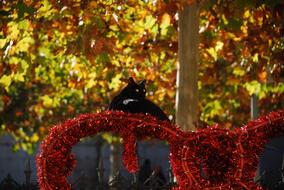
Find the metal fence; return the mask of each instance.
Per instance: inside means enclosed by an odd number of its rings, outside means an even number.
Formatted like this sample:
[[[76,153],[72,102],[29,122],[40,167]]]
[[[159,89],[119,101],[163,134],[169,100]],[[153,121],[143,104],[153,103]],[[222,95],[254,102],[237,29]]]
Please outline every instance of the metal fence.
[[[157,172],[153,171],[151,175],[144,181],[139,180],[139,173],[135,174],[133,174],[131,179],[130,180],[126,178],[119,173],[113,177],[112,181],[107,182],[103,180],[104,178],[104,171],[102,168],[98,168],[97,171],[97,176],[98,176],[93,188],[88,188],[89,184],[83,183],[88,180],[84,180],[84,175],[81,176],[76,182],[72,184],[73,189],[84,190],[90,189],[99,190],[168,190],[172,188],[175,184],[173,176],[171,170],[168,171],[169,178],[168,182],[165,178],[160,178]]]
[[[131,179],[125,177],[118,173],[113,178],[110,182],[103,179],[105,179],[104,165],[100,164],[96,171],[96,179],[90,182],[87,177],[84,173],[79,177],[72,183],[72,189],[77,190],[168,190],[175,185],[174,179],[172,173],[170,169],[167,171],[168,175],[167,179],[163,177],[162,179],[157,172],[158,171],[153,171],[150,176],[143,181],[139,180],[139,173],[132,175]],[[23,172],[24,172],[26,178],[25,183],[21,184],[15,181],[9,173],[0,183],[0,190],[38,190],[39,188],[37,183],[31,183],[31,174],[32,172],[30,166],[30,161],[28,161],[26,168]]]

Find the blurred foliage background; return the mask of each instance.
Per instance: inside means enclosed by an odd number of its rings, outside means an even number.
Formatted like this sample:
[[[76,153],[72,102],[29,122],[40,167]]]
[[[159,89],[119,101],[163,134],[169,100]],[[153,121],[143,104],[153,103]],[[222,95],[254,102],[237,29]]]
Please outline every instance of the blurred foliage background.
[[[0,133],[11,133],[16,141],[14,150],[23,149],[31,153],[35,148],[37,142],[45,136],[52,125],[81,113],[105,111],[111,99],[125,84],[127,78],[131,76],[138,80],[147,79],[147,97],[159,105],[167,114],[175,116],[175,92],[178,39],[178,12],[187,1],[163,0],[118,1],[108,0],[1,0],[0,65]],[[212,124],[217,121],[227,128],[240,126],[250,118],[250,95],[257,94],[259,98],[258,105],[261,114],[284,106],[284,86],[283,82],[284,64],[284,3],[280,0],[204,0],[200,2],[200,44],[199,79],[198,84],[200,99],[198,112],[200,116],[199,127],[203,127],[204,123]]]

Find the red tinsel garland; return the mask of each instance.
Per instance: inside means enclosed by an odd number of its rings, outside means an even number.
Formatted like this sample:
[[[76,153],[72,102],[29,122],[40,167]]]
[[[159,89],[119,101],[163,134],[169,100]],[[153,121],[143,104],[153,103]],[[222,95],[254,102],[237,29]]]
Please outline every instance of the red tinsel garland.
[[[41,145],[41,150],[36,159],[37,163],[37,172],[39,184],[41,190],[52,190],[56,189],[65,190],[71,189],[71,185],[67,182],[67,176],[71,174],[72,170],[76,164],[75,158],[71,153],[72,146],[79,142],[81,138],[94,135],[100,132],[111,132],[120,136],[123,140],[124,149],[123,154],[123,163],[130,172],[137,172],[138,166],[136,151],[136,141],[149,137],[157,138],[168,142],[170,147],[170,159],[174,174],[177,178],[178,186],[172,189],[178,190],[229,189],[235,190],[252,189],[261,189],[253,181],[258,160],[258,155],[263,151],[264,145],[271,138],[284,135],[284,109],[250,122],[245,126],[232,131],[221,128],[217,125],[193,132],[184,133],[176,126],[166,121],[160,121],[149,115],[137,114],[131,114],[114,111],[110,111],[94,114],[84,114],[53,127],[48,135]],[[200,174],[200,167],[202,170],[202,177]]]

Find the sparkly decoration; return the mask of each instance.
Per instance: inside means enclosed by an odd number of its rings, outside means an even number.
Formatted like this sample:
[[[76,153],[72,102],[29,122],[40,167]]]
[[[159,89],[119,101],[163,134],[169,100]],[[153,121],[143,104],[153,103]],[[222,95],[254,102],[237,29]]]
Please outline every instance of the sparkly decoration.
[[[123,162],[126,168],[131,172],[136,172],[138,169],[138,161],[136,153],[136,144],[137,140],[142,140],[146,138],[157,138],[168,142],[170,147],[170,159],[174,174],[177,180],[178,185],[172,189],[177,190],[200,190],[207,189],[213,190],[222,189],[226,190],[261,189],[253,180],[258,162],[258,158],[268,140],[275,137],[284,135],[284,110],[279,110],[253,121],[242,127],[231,130],[222,129],[220,126],[216,125],[193,132],[183,132],[177,126],[166,121],[160,121],[149,115],[137,114],[132,114],[115,111],[108,111],[95,114],[84,114],[56,126],[51,129],[49,134],[42,143],[40,152],[36,157],[38,179],[41,190],[66,190],[71,189],[71,185],[68,183],[67,176],[70,175],[76,164],[75,156],[71,154],[71,149],[82,138],[104,132],[110,132],[120,136],[123,140],[124,151],[123,152]]]

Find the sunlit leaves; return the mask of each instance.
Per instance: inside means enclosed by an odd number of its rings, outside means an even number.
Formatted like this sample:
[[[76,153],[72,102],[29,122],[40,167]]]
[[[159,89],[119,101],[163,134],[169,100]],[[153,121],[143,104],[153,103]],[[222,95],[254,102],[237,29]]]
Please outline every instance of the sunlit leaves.
[[[246,71],[244,70],[245,69],[237,66],[234,68],[233,69],[233,74],[236,76],[241,77],[245,75],[246,73]]]
[[[85,112],[95,112],[106,108],[110,100],[124,84],[128,77],[147,80],[147,97],[159,105],[169,114],[174,115],[175,87],[175,81],[178,44],[178,10],[183,4],[191,1],[154,0],[136,1],[93,1],[73,0],[67,1],[45,0],[33,1],[29,0],[19,1],[9,1],[5,0],[1,11],[0,54],[0,97],[1,131],[5,130],[13,133],[17,142],[15,147],[30,151],[38,139],[45,135],[52,124]],[[250,95],[254,93],[258,94],[260,111],[277,108],[284,104],[279,101],[283,98],[283,84],[275,82],[281,78],[284,45],[281,25],[283,21],[281,1],[262,1],[264,2],[238,0],[234,1],[221,1],[209,0],[200,4],[200,54],[199,73],[200,119],[209,123],[220,122],[227,127],[232,127],[232,123],[237,126],[248,119]]]
[[[114,79],[113,77],[109,85],[110,89],[119,90],[120,86],[120,81],[122,77],[122,74],[119,74],[115,75]]]
[[[210,122],[209,118],[214,118],[214,117],[219,115],[225,111],[223,106],[222,106],[220,101],[218,100],[213,100],[215,101],[208,102],[205,106],[202,111],[201,117],[203,118],[201,119],[207,122]]]
[[[36,13],[37,18],[39,18],[43,17],[47,19],[53,14],[51,13],[55,10],[52,10],[52,6],[48,0],[45,0],[41,1],[41,3],[40,7],[37,11],[37,15]]]
[[[0,84],[2,84],[2,85],[5,89],[7,92],[9,89],[9,87],[12,81],[12,76],[10,75],[3,75],[0,79]]]
[[[275,16],[277,8],[282,6],[280,2],[274,2],[273,5],[269,2],[241,1],[210,1],[205,4],[205,10],[201,9],[200,50],[200,56],[201,62],[199,70],[202,83],[202,88],[200,89],[201,101],[201,119],[208,122],[215,121],[224,122],[229,120],[236,125],[241,124],[240,121],[248,119],[250,95],[256,94],[261,102],[258,105],[262,113],[266,109],[274,109],[283,105],[279,100],[283,98],[283,93],[279,91],[274,91],[278,86],[280,66],[281,58],[273,50],[277,41],[279,42],[281,34],[277,28],[281,26]],[[208,106],[208,102],[222,99],[223,109],[216,109],[215,104]],[[275,104],[270,108],[262,103],[264,102],[270,102]],[[271,72],[271,68],[279,69],[273,75],[269,76]],[[210,114],[211,110],[213,114],[215,110],[219,110],[219,115]],[[238,113],[238,119],[232,116]],[[218,48],[218,42],[223,45]],[[205,107],[208,114],[205,114]],[[284,52],[279,48],[279,52]]]
[[[259,94],[259,93],[261,90],[261,85],[258,81],[254,80],[253,81],[245,83],[244,86],[246,88],[250,95],[255,94]]]
[[[27,15],[33,14],[35,11],[36,10],[32,7],[28,5],[30,5],[30,3],[26,1],[25,2],[21,1],[18,1],[14,8],[16,8],[18,16],[20,19],[26,16]]]

